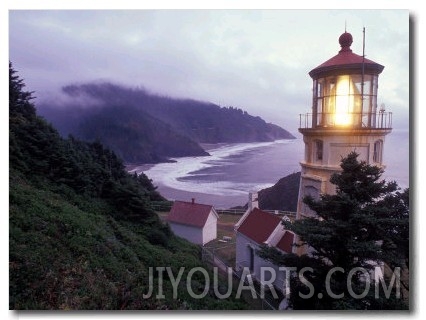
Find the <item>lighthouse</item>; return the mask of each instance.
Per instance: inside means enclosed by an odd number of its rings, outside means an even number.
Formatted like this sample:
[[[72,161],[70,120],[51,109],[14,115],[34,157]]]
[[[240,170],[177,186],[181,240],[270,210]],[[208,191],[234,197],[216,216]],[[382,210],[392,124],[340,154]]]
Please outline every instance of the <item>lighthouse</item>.
[[[309,195],[316,199],[322,194],[334,194],[336,190],[334,185],[330,183],[330,177],[341,170],[340,165],[343,158],[353,151],[359,154],[358,159],[372,165],[384,167],[383,156],[385,137],[392,129],[392,113],[386,110],[383,104],[378,107],[377,97],[379,76],[383,70],[384,66],[366,58],[364,52],[360,55],[353,53],[351,49],[353,38],[351,34],[345,31],[338,39],[341,48],[336,55],[310,71],[309,74],[313,81],[312,94],[312,108],[310,113],[300,115],[299,131],[303,136],[305,149],[304,158],[301,162],[301,176],[297,210],[297,219],[308,217],[315,217],[315,213],[303,202],[304,197]]]

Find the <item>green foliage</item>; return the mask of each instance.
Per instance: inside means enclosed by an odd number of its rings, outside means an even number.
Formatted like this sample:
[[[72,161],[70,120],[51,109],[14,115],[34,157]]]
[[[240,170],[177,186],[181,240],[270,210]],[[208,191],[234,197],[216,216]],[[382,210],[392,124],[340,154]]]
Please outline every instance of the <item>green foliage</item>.
[[[10,308],[19,310],[70,309],[76,310],[125,309],[236,309],[247,308],[244,302],[230,299],[225,303],[209,295],[204,299],[198,300],[190,297],[186,291],[186,275],[191,268],[202,266],[199,248],[171,234],[166,235],[170,248],[150,243],[151,234],[144,233],[137,224],[116,220],[108,214],[113,209],[104,201],[94,201],[84,196],[70,193],[64,195],[54,192],[56,186],[46,184],[42,188],[33,186],[12,172],[10,187],[10,214],[9,263],[10,268],[9,281]],[[182,266],[185,270],[178,292],[178,300],[173,299],[173,292],[170,279],[164,277],[163,286],[165,299],[156,299],[158,279],[154,279],[154,291],[152,297],[143,299],[143,295],[149,291],[149,268],[157,266],[171,267],[175,275]],[[204,285],[199,278],[194,277],[193,287]],[[165,236],[168,228],[164,226],[155,231]]]
[[[11,61],[9,63],[9,110],[10,116],[18,115],[25,117],[31,117],[35,115],[35,109],[31,101],[34,97],[32,96],[33,92],[25,91],[24,89],[25,85],[22,79],[20,79],[16,72],[12,67]]]
[[[310,290],[296,274],[291,285],[291,303],[294,309],[381,309],[407,308],[403,299],[395,299],[395,291],[389,299],[377,299],[374,294],[374,285],[363,299],[354,298],[348,288],[347,281],[351,270],[358,268],[372,270],[376,263],[383,262],[392,269],[398,267],[408,272],[409,244],[409,189],[400,192],[396,183],[380,180],[382,169],[357,160],[358,155],[354,152],[343,159],[341,164],[342,172],[333,175],[330,181],[336,185],[336,194],[331,195],[327,194],[321,195],[320,201],[308,196],[303,200],[318,216],[314,218],[305,218],[290,222],[283,222],[286,228],[301,237],[299,245],[310,249],[311,253],[300,256],[293,254],[284,255],[273,248],[263,248],[259,255],[281,265],[296,267],[298,271],[305,267],[312,267],[313,271],[305,274],[305,278],[314,285],[315,295],[308,299],[301,298],[299,292],[306,292]],[[335,267],[342,268],[343,272],[334,272],[330,287],[332,292],[343,293],[345,297],[337,299],[330,297],[325,286],[327,275]],[[362,272],[358,272],[350,276],[352,288],[356,292],[363,292],[365,285]],[[316,295],[322,293],[321,299]]]
[[[152,297],[143,297],[149,290],[149,268],[159,266],[170,267],[177,272],[181,266],[185,268],[185,276],[192,267],[202,266],[199,247],[174,236],[169,227],[163,224],[151,208],[151,201],[164,202],[163,198],[145,175],[130,175],[125,171],[123,163],[117,155],[98,142],[86,143],[71,136],[67,139],[62,139],[54,128],[36,115],[34,106],[31,102],[31,93],[23,91],[24,85],[10,65],[9,71],[10,85],[10,111],[9,134],[10,138],[9,209],[9,308],[20,310],[69,309],[79,310],[102,309],[238,309],[248,307],[244,302],[231,299],[225,303],[210,295],[200,301],[190,297],[186,291],[185,280],[178,288],[178,299],[173,299],[173,288],[169,278],[165,278],[163,283],[164,299],[156,299],[155,292]],[[199,285],[199,279],[194,278],[194,287]],[[158,279],[154,279],[154,286],[158,287]]]
[[[169,157],[194,156],[207,155],[207,153],[196,143],[185,136],[173,130],[170,126],[159,120],[154,118],[142,111],[128,106],[106,106],[96,113],[85,116],[84,120],[78,123],[77,128],[73,133],[87,141],[93,141],[97,139],[119,154],[127,163],[156,162],[165,161]]]

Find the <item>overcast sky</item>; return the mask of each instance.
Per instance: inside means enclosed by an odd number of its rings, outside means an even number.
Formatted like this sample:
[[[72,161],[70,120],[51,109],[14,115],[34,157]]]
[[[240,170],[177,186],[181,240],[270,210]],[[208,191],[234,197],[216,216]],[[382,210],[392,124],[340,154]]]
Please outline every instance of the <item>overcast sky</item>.
[[[41,100],[59,91],[60,87],[67,84],[103,80],[134,87],[141,86],[153,92],[176,97],[182,97],[213,102],[223,106],[234,106],[289,129],[293,134],[297,132],[299,113],[310,112],[312,81],[307,72],[338,53],[340,49],[338,38],[346,28],[353,36],[352,52],[362,55],[362,28],[366,27],[366,57],[385,66],[383,73],[379,76],[379,104],[384,103],[389,111],[394,112],[394,129],[408,129],[409,93],[409,12],[405,10],[359,10],[118,10],[35,10],[10,10],[9,15],[9,58],[29,89],[36,91],[36,96]]]

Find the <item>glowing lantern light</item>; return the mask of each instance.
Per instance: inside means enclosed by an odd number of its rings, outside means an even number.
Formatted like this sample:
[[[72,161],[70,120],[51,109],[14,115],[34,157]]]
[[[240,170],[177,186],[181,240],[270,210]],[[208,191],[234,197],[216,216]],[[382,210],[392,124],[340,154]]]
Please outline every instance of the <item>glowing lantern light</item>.
[[[302,125],[302,114],[301,117],[301,128],[331,128],[335,127],[340,128],[373,128],[377,126],[377,98],[378,76],[383,70],[383,66],[362,56],[353,53],[350,47],[353,41],[351,33],[344,32],[339,38],[339,42],[341,49],[338,54],[309,72],[313,80],[313,101],[312,114],[305,118],[304,125]]]
[[[345,75],[339,77],[336,87],[335,111],[334,114],[334,121],[336,125],[342,126],[349,125],[353,123],[354,101],[353,97],[350,96],[350,92],[353,91],[353,84],[350,80],[349,75]]]

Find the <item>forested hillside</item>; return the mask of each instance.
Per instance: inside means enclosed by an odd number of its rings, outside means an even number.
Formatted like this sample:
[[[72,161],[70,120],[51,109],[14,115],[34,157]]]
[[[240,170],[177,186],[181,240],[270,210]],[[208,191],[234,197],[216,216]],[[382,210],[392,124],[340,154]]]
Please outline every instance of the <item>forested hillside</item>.
[[[78,130],[70,131],[86,141],[100,141],[114,151],[119,157],[124,159],[128,163],[154,163],[167,161],[169,157],[198,156],[202,156],[209,155],[198,144],[187,137],[173,130],[171,126],[149,115],[144,112],[131,107],[104,107],[101,112],[86,114],[83,121],[78,124]]]
[[[187,99],[176,99],[152,94],[142,89],[127,88],[109,83],[93,83],[89,84],[65,86],[63,90],[68,102],[64,105],[56,101],[40,105],[41,114],[54,124],[64,136],[71,134],[88,141],[98,140],[110,147],[127,162],[157,162],[169,157],[201,155],[206,154],[197,143],[219,143],[226,142],[231,143],[273,141],[279,139],[294,139],[293,135],[279,126],[266,122],[259,117],[253,116],[238,108],[230,107],[221,107],[215,104]]]
[[[278,210],[296,212],[297,210],[297,205],[299,189],[300,181],[300,172],[296,172],[289,175],[280,179],[276,184],[268,188],[263,189],[259,191],[258,196],[259,204],[260,208],[272,210]]]
[[[50,125],[36,114],[31,92],[25,90],[25,84],[9,64],[9,132],[10,170],[9,209],[9,309],[79,309],[238,309],[248,307],[243,301],[234,299],[220,300],[210,293],[203,299],[195,299],[189,295],[184,280],[177,288],[178,299],[173,298],[173,287],[168,276],[163,279],[164,298],[157,299],[155,293],[146,299],[142,295],[149,292],[149,267],[170,267],[175,274],[184,266],[183,280],[192,267],[202,266],[199,248],[175,236],[168,227],[161,222],[151,207],[151,202],[164,200],[146,176],[131,175],[126,172],[122,161],[117,155],[98,142],[87,143],[72,137],[65,139]],[[192,276],[192,288],[204,288],[204,277]],[[152,282],[157,289],[159,281],[155,276]]]

